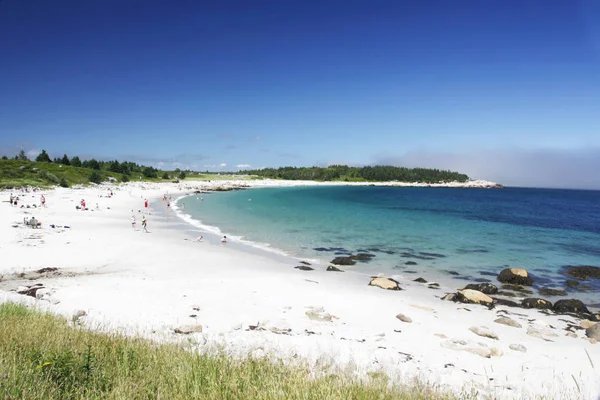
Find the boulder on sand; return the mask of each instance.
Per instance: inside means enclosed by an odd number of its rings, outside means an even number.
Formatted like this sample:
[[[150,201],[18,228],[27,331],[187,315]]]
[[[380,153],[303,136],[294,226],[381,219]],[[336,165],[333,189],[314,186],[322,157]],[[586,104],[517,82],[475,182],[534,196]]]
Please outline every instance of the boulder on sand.
[[[370,286],[375,286],[379,287],[383,289],[392,290],[402,290],[399,286],[398,282],[390,278],[380,277],[374,277],[369,283]]]
[[[532,286],[533,281],[526,270],[522,268],[508,268],[501,271],[497,278],[499,282],[506,283],[515,284],[528,286]]]
[[[591,339],[596,339],[594,340],[600,341],[600,324],[596,324],[586,329],[586,336]]]
[[[575,299],[562,299],[564,300],[559,300],[554,304],[553,311],[560,313],[584,313],[589,314],[589,311],[583,302],[579,300]]]
[[[546,309],[551,309],[552,307],[552,303],[546,300],[538,298],[527,298],[522,300],[521,305],[525,308]]]
[[[477,284],[468,284],[465,288],[465,289],[469,289],[476,290],[483,293],[488,295],[492,294],[496,294],[498,292],[498,288],[494,285],[489,283],[481,283]]]
[[[326,271],[335,272],[344,272],[344,271],[334,266],[331,265],[327,267]]]
[[[464,303],[468,303],[489,305],[493,304],[494,300],[490,297],[483,293],[475,290],[469,289],[465,289],[457,292],[457,297],[456,295],[457,300]]]
[[[346,256],[335,257],[330,263],[332,264],[341,265],[354,265],[357,263],[356,262],[353,258]]]

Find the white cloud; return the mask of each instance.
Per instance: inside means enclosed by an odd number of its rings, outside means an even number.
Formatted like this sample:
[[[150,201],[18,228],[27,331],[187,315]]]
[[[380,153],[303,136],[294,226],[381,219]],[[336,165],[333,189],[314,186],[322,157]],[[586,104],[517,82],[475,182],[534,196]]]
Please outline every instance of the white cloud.
[[[249,164],[240,164],[236,165],[236,168],[241,169],[246,169],[251,167],[251,165]]]
[[[223,168],[227,166],[227,164],[226,163],[222,163],[218,165],[220,166],[218,167]]]
[[[37,149],[33,148],[35,149],[31,149],[25,152],[26,156],[31,160],[35,160],[35,159],[41,152],[41,150]]]

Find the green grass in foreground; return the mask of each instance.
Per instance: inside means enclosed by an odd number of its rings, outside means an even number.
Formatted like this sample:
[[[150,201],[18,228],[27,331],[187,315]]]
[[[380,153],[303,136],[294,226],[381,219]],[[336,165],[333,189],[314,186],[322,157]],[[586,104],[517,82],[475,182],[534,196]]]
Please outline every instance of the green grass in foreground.
[[[13,303],[0,304],[0,399],[240,399],[423,399],[442,398],[426,387],[415,385],[408,387],[390,386],[384,376],[375,376],[366,383],[334,375],[311,379],[308,368],[286,366],[279,362],[251,358],[236,360],[221,354],[207,356],[192,352],[180,346],[153,343],[139,339],[96,333],[73,327],[63,318],[34,311]]]

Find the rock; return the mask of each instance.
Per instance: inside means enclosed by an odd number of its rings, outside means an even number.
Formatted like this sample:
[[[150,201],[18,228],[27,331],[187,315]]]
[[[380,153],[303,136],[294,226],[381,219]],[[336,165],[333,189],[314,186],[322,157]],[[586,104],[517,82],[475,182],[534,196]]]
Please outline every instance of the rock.
[[[331,322],[334,317],[331,315],[327,313],[319,312],[315,310],[311,311],[308,311],[305,313],[308,318],[312,320],[327,322]]]
[[[512,344],[508,347],[512,350],[522,352],[527,352],[527,348],[525,346],[518,344]]]
[[[498,295],[509,297],[518,297],[516,293],[512,292],[504,291],[498,291],[497,294]]]
[[[396,315],[396,318],[403,322],[408,323],[412,323],[412,319],[410,317],[406,316],[403,314],[400,313]]]
[[[520,293],[527,294],[533,294],[533,292],[531,290],[527,289],[520,285],[507,284],[503,284],[501,289],[515,291]]]
[[[499,339],[497,334],[488,328],[484,326],[480,326],[482,327],[473,327],[469,328],[470,331],[480,336],[489,338],[497,340]]]
[[[593,321],[587,320],[582,320],[580,323],[580,327],[584,329],[587,329],[597,324],[598,323]]]
[[[562,299],[564,300],[559,300],[554,304],[553,311],[560,313],[584,313],[588,314],[590,313],[586,306],[580,300],[574,299]]]
[[[472,353],[480,356],[486,358],[490,358],[492,355],[492,350],[483,345],[480,344],[457,339],[450,339],[440,343],[441,347],[457,351],[464,351]]]
[[[579,281],[573,280],[567,280],[565,283],[566,286],[571,287],[575,287],[579,285]]]
[[[301,264],[308,265],[308,266],[312,264],[306,261],[300,261],[299,263]]]
[[[577,334],[573,332],[567,332],[566,335],[568,337],[574,338],[578,338]]]
[[[522,326],[520,323],[510,318],[506,317],[501,317],[493,321],[497,323],[517,328],[521,328]]]
[[[548,288],[545,287],[538,290],[539,294],[547,296],[566,296],[566,291],[560,289],[556,289]]]
[[[44,288],[42,288],[37,290],[35,295],[36,299],[41,300],[43,300],[45,296],[49,296],[52,293],[50,289]]]
[[[375,255],[366,253],[358,253],[358,254],[350,256],[349,258],[353,259],[351,260],[364,261],[370,261],[373,257],[374,259]]]
[[[423,279],[425,278],[420,277],[416,279],[415,278],[414,282],[425,283],[427,283],[427,280]]]
[[[552,307],[552,303],[546,300],[538,298],[527,298],[523,300],[522,299],[521,305],[525,308],[546,309],[551,309]]]
[[[356,261],[350,257],[346,256],[341,256],[333,259],[330,263],[338,265],[355,265],[356,263]]]
[[[489,283],[480,283],[478,284],[469,284],[463,289],[467,289],[476,290],[483,293],[488,295],[492,294],[496,294],[498,292],[498,288],[494,285]]]
[[[493,347],[489,350],[491,350],[491,356],[499,357],[503,355],[504,354],[502,350],[498,348],[494,347]]]
[[[30,296],[35,298],[38,290],[43,289],[43,285],[42,287],[40,283],[36,285],[28,287],[21,287],[17,288],[17,293],[20,294]]]
[[[399,286],[398,282],[390,278],[378,277],[374,277],[369,283],[370,286],[375,286],[379,287],[383,289],[392,290],[402,290]]]
[[[567,299],[563,300],[558,300],[551,309],[557,313],[584,313],[589,314],[590,312],[585,305],[581,300],[573,299]]]
[[[298,269],[304,271],[310,271],[314,270],[314,268],[304,265],[300,265],[302,266],[297,266],[293,268]]]
[[[513,301],[505,299],[497,298],[493,298],[493,299],[496,305],[500,305],[510,307],[519,307],[521,306],[517,303]]]
[[[568,276],[580,280],[585,280],[588,278],[600,279],[600,267],[592,266],[565,266],[563,273]]]
[[[508,268],[501,271],[497,278],[499,282],[506,283],[530,286],[533,284],[533,281],[526,270],[522,268]]]
[[[450,275],[457,276],[459,275],[459,273],[455,271],[449,270],[447,270],[443,271]]]
[[[50,272],[54,272],[58,271],[58,268],[54,267],[46,267],[35,271],[33,271],[39,274],[47,273]]]
[[[412,266],[417,265],[417,263],[413,261],[408,261],[404,264],[406,265],[410,265]]]
[[[598,340],[596,341],[600,340],[600,324],[596,324],[586,329],[586,336],[591,339]]]
[[[180,334],[184,334],[201,333],[203,329],[201,325],[185,325],[174,329],[174,332]]]
[[[493,299],[485,294],[481,292],[475,290],[469,289],[465,289],[457,292],[457,297],[458,301],[465,303],[482,304],[486,305],[490,305],[493,303]]]
[[[455,293],[450,293],[441,298],[443,299],[441,300],[448,301],[455,301],[457,297],[457,294]]]
[[[344,271],[334,266],[331,266],[331,265],[327,267],[326,271],[335,272],[344,272]]]
[[[555,333],[546,329],[544,329],[544,330],[531,327],[527,330],[526,334],[531,336],[543,339],[547,341],[551,341],[545,337],[557,337],[559,336]]]

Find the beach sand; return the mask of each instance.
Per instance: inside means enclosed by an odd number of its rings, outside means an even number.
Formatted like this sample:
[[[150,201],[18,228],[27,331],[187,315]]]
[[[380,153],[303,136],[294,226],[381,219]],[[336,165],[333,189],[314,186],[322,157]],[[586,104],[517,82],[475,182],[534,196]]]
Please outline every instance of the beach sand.
[[[397,382],[420,381],[460,395],[477,393],[479,397],[504,398],[572,398],[597,399],[600,395],[600,344],[593,344],[585,338],[585,330],[576,330],[575,337],[567,336],[567,322],[579,326],[579,320],[569,316],[546,315],[534,310],[498,306],[491,310],[483,306],[442,301],[440,297],[459,288],[444,283],[438,291],[413,281],[414,275],[400,281],[401,291],[385,290],[368,285],[371,277],[355,273],[326,272],[327,265],[311,265],[313,272],[295,269],[299,261],[290,257],[275,257],[267,252],[247,251],[232,243],[222,245],[216,240],[194,241],[195,236],[177,227],[183,222],[159,200],[165,192],[174,198],[196,190],[223,186],[223,182],[187,182],[183,183],[134,183],[20,193],[22,205],[38,205],[41,192],[46,196],[47,208],[14,208],[7,203],[10,192],[2,192],[0,206],[0,301],[18,301],[70,317],[79,309],[88,314],[80,319],[81,325],[94,329],[138,335],[160,341],[177,341],[183,337],[173,330],[186,325],[202,325],[202,332],[188,335],[202,349],[222,348],[233,355],[268,356],[294,362],[306,361],[318,368],[328,368],[362,376],[381,371]],[[37,299],[14,292],[20,286],[28,286],[41,282],[44,287]],[[309,182],[238,181],[234,185],[305,185]],[[22,218],[34,216],[43,223],[41,230],[24,227]],[[499,339],[479,336],[469,329],[484,326],[490,329]],[[493,322],[504,315],[520,323],[519,328]],[[86,199],[87,212],[75,209],[81,199]],[[142,232],[141,215],[148,219],[148,233]],[[487,358],[463,349],[476,348],[475,352],[497,354]],[[510,345],[524,345],[526,352],[511,350]],[[400,312],[413,321],[405,323],[396,317]],[[32,272],[44,268],[59,268],[42,274]],[[131,228],[131,216],[136,216],[137,228]],[[144,209],[144,199],[150,200],[151,208]]]

